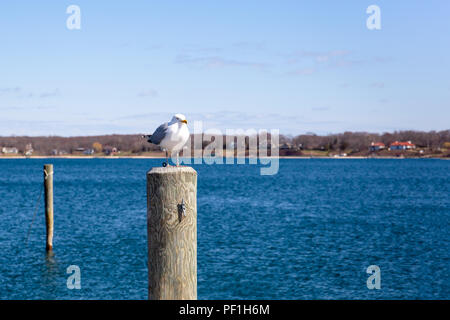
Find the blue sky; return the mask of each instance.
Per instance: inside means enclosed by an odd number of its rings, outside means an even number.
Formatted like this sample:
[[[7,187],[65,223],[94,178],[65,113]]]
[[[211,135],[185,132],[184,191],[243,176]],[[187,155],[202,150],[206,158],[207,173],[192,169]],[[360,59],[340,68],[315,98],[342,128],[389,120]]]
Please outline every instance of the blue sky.
[[[0,2],[0,135],[81,135],[152,132],[160,122],[169,120],[173,113],[184,113],[191,122],[197,120],[204,122],[203,128],[280,129],[281,133],[294,135],[309,132],[321,134],[348,131],[440,130],[449,129],[450,109],[450,42],[449,1],[252,1],[27,1],[17,0]],[[366,8],[374,3],[381,8],[381,30],[367,30],[366,25]],[[67,8],[72,3],[81,8],[81,30],[66,29]]]

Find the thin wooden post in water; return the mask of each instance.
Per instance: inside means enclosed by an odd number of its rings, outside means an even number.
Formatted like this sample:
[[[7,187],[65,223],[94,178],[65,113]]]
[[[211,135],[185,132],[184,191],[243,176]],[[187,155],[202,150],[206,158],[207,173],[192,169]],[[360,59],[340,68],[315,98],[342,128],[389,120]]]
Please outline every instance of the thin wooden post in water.
[[[45,209],[46,231],[46,250],[50,252],[53,248],[53,220],[54,222],[53,215],[53,164],[45,164],[44,167],[44,178],[45,200]]]
[[[197,300],[197,172],[191,167],[171,167],[160,167],[151,169],[147,174],[147,222],[148,244],[148,299],[153,300]]]

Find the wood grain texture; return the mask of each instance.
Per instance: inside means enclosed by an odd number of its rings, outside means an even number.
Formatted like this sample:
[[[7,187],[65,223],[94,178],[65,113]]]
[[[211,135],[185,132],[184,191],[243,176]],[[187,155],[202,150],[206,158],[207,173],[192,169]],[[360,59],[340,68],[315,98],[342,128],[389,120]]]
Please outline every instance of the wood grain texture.
[[[148,298],[152,300],[197,300],[197,173],[192,167],[161,167],[150,170],[147,174],[147,217],[148,251]],[[183,199],[185,204],[185,214],[180,214],[179,209]]]
[[[46,231],[46,250],[49,251],[53,249],[53,164],[45,164],[44,167],[44,179],[45,201],[45,209]]]

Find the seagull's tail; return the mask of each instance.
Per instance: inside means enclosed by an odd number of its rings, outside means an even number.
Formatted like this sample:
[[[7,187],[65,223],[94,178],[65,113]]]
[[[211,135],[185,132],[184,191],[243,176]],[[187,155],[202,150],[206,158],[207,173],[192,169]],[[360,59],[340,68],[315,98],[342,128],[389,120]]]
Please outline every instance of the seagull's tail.
[[[140,137],[147,139],[147,141],[151,143],[151,139],[152,135],[143,135]]]

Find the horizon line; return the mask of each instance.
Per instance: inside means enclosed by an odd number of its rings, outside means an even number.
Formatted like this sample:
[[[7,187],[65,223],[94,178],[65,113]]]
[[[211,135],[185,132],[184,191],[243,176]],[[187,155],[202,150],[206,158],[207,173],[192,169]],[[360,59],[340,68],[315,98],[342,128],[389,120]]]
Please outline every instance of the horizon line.
[[[291,137],[295,137],[305,135],[326,136],[343,134],[348,133],[369,134],[376,134],[380,135],[387,134],[392,134],[402,132],[406,132],[429,133],[435,132],[437,133],[441,132],[450,131],[450,127],[449,129],[437,130],[429,130],[401,129],[390,131],[375,132],[365,131],[354,131],[348,130],[336,132],[330,132],[325,134],[321,133],[310,132],[294,134],[286,134],[280,133],[279,136]],[[142,135],[146,133],[105,133],[103,134],[98,134],[76,135],[51,135],[53,134],[45,135],[13,135],[15,134],[7,135],[0,135],[0,138],[23,138],[27,137],[32,138],[45,138],[54,137],[65,138],[88,137],[115,136],[125,136]],[[270,130],[262,129],[269,133],[270,133]],[[190,133],[190,135],[200,134],[198,133]],[[203,131],[201,134],[210,134]],[[221,135],[226,136],[226,134],[224,133]],[[243,129],[244,131],[250,129]]]

